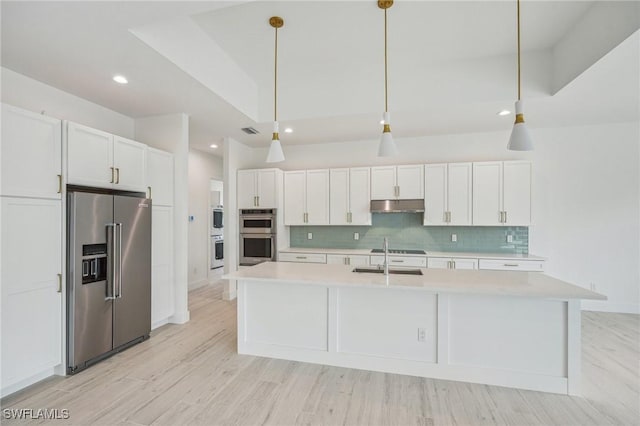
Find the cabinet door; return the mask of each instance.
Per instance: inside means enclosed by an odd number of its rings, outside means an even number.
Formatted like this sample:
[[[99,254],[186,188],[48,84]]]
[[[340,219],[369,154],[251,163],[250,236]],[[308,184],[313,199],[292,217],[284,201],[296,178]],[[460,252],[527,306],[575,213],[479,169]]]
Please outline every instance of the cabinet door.
[[[504,163],[503,180],[503,209],[505,212],[505,224],[509,226],[526,226],[530,225],[531,219],[531,163],[527,161],[509,161]]]
[[[0,148],[1,163],[0,168],[0,194],[4,196],[16,196],[61,199],[61,163],[62,159],[61,142],[61,120],[55,119],[2,104]]]
[[[277,208],[277,171],[269,168],[268,170],[257,170],[257,189],[256,193],[257,197],[257,203],[259,208]]]
[[[473,163],[473,225],[502,225],[500,219],[502,208],[502,162],[481,162],[479,163]]]
[[[306,172],[306,202],[307,224],[312,225],[329,225],[329,169],[323,170],[310,170]]]
[[[147,175],[146,180],[150,190],[149,195],[152,199],[153,206],[172,206],[174,203],[174,158],[172,154],[152,148],[147,148]]]
[[[365,255],[350,255],[348,261],[348,265],[355,266],[369,266],[369,256]]]
[[[146,178],[146,145],[138,142],[115,136],[113,142],[113,154],[114,166],[116,169],[115,189],[135,191],[147,191]]]
[[[397,176],[396,180],[398,188],[398,199],[424,199],[424,165],[407,165],[405,166],[397,166]]]
[[[62,272],[62,230],[61,201],[3,197],[1,203],[1,254],[0,263],[2,287],[1,310],[2,360],[2,389],[42,373],[60,364],[62,359],[62,293],[58,292],[59,276]]]
[[[448,211],[450,212],[449,225],[472,225],[472,163],[452,163],[448,165],[448,194],[447,198],[448,202]]]
[[[370,208],[371,193],[370,188],[370,168],[351,168],[349,174],[349,201],[350,225],[372,225],[372,218]]]
[[[71,184],[107,188],[112,188],[115,176],[113,169],[113,138],[111,134],[80,125],[69,121],[67,125],[67,154],[68,158],[67,175],[67,182]]]
[[[305,225],[306,209],[305,203],[306,199],[306,171],[293,171],[284,173],[284,225]]]
[[[348,257],[347,255],[327,255],[326,258],[326,262],[327,264],[338,265],[347,265],[347,261]]]
[[[395,190],[396,184],[396,166],[382,166],[380,167],[371,167],[371,199],[373,200],[396,199],[396,194]]]
[[[427,262],[428,268],[433,269],[449,269],[451,264],[450,263],[451,259],[449,258],[441,258],[429,257]]]
[[[238,209],[251,209],[257,207],[257,172],[254,170],[239,170],[237,173],[237,199]]]
[[[330,200],[329,204],[330,208],[330,224],[335,225],[349,225],[349,169],[344,168],[342,169],[330,169]]]
[[[429,164],[425,166],[425,202],[424,225],[447,225],[446,213],[447,209],[447,164]]]
[[[152,205],[152,291],[151,295],[152,301],[151,319],[152,325],[160,323],[174,314],[174,290],[173,285],[174,281],[173,262],[173,207],[161,206]]]
[[[458,258],[453,258],[452,260],[454,263],[454,268],[457,269],[478,269],[478,259]]]

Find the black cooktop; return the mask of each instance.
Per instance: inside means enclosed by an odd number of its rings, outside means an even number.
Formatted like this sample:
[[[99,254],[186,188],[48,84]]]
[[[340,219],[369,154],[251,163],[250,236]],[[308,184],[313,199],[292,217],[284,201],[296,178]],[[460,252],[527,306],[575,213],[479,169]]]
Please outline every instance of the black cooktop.
[[[420,255],[420,254],[424,255],[427,253],[423,250],[413,250],[407,249],[409,250],[399,249],[390,249],[389,248],[388,253],[393,254],[407,254]],[[372,249],[371,252],[374,253],[384,253],[384,249]]]

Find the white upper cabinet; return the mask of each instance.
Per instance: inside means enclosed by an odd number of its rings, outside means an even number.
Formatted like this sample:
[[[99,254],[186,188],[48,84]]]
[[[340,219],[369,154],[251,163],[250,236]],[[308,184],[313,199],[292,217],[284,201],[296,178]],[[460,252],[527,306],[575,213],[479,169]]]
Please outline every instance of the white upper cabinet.
[[[147,157],[146,166],[147,174],[146,179],[149,190],[148,196],[152,199],[153,206],[172,206],[174,203],[174,156],[170,153],[152,148],[147,148]]]
[[[370,168],[345,168],[343,169],[330,169],[330,198],[329,202],[330,210],[330,224],[335,225],[371,225],[370,200]]]
[[[471,225],[472,221],[472,163],[451,163],[447,164],[429,164],[425,166],[425,202],[424,225]]]
[[[119,137],[114,135],[113,146],[113,156],[115,172],[115,177],[114,188],[133,191],[146,191],[146,152],[147,148],[145,144]]]
[[[289,226],[294,225],[325,225],[329,224],[329,170],[324,169],[322,170],[294,171],[284,173],[284,224]]]
[[[392,199],[420,199],[424,198],[424,167],[421,165],[405,165],[401,166],[380,166],[371,168],[371,200]]]
[[[511,226],[529,226],[531,219],[531,161],[507,161],[505,162],[487,162],[473,163],[473,225]]]
[[[115,170],[113,166],[113,135],[108,133],[74,123],[68,121],[67,126],[67,182],[71,184],[95,187],[112,188],[115,181]]]
[[[531,182],[532,166],[530,161],[506,161],[503,166],[503,198],[504,224],[511,226],[528,226],[531,222]]]
[[[258,170],[239,170],[237,176],[237,200],[239,209],[250,209],[257,208],[268,209],[278,208],[278,186],[278,181],[282,178],[280,169],[260,169]]]
[[[108,133],[74,123],[68,121],[67,126],[67,175],[67,182],[71,184],[95,187],[109,188],[143,192],[147,190],[146,179],[146,146],[140,143],[112,135]]]
[[[59,120],[3,104],[0,142],[1,174],[0,180],[1,184],[0,194],[4,196],[18,196],[25,197],[61,199],[62,179],[61,163],[62,159],[61,142],[61,121]]]

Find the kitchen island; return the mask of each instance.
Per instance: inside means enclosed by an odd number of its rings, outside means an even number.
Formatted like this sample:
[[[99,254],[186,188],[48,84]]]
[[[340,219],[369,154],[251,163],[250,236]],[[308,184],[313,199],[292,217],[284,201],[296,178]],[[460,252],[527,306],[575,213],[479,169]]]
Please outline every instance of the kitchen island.
[[[605,299],[604,296],[536,272],[421,269],[422,275],[389,275],[353,272],[353,266],[267,262],[222,277],[238,281],[238,353],[424,377],[488,384],[574,395],[579,394],[580,376],[580,299]]]

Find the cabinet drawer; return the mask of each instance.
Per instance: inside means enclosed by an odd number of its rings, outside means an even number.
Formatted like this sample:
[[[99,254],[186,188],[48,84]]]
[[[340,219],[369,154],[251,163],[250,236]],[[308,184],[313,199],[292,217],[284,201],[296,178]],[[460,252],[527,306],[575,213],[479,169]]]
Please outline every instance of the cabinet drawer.
[[[411,267],[426,268],[427,264],[427,260],[426,256],[424,257],[402,256],[397,256],[389,255],[389,266],[396,267]],[[380,255],[370,256],[370,262],[372,266],[382,265],[384,262],[384,256]]]
[[[503,260],[483,259],[479,259],[479,269],[484,270],[501,270],[524,271],[542,272],[544,269],[544,261],[532,260]]]
[[[285,262],[311,263],[327,263],[326,254],[314,253],[301,253],[281,252],[278,257],[278,261]]]

